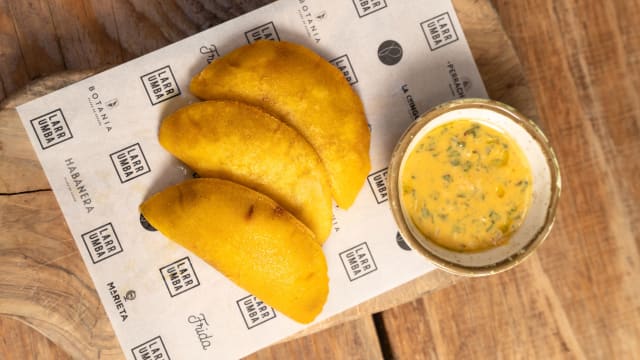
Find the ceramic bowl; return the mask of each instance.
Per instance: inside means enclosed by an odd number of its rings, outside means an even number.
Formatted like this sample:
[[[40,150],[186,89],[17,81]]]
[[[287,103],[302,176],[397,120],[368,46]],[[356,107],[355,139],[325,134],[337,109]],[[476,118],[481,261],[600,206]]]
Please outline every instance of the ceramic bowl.
[[[448,102],[438,106],[425,113],[412,124],[401,137],[394,150],[389,167],[389,201],[393,215],[403,237],[413,248],[437,266],[449,272],[466,276],[478,276],[494,274],[511,268],[520,263],[527,257],[544,241],[551,229],[554,221],[561,188],[561,180],[558,162],[553,150],[547,138],[537,125],[512,107],[496,101],[481,99],[463,99]],[[404,209],[401,199],[399,185],[406,159],[420,139],[433,129],[441,125],[463,118],[473,120],[503,132],[510,136],[519,146],[527,158],[532,172],[533,184],[531,205],[522,224],[511,236],[507,243],[487,250],[476,252],[458,252],[442,247],[421,234],[414,225]]]

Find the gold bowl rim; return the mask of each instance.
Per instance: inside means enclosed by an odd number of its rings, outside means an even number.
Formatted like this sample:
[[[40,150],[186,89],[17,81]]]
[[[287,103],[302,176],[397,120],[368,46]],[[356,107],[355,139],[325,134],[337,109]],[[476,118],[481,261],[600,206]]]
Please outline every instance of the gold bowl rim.
[[[392,153],[388,174],[389,192],[389,203],[393,216],[401,234],[410,244],[413,248],[439,268],[454,274],[471,277],[491,275],[505,271],[521,263],[534,252],[537,247],[546,239],[554,223],[561,190],[561,179],[559,163],[550,142],[538,125],[511,106],[494,100],[469,98],[449,101],[436,106],[424,113],[410,125],[397,143]],[[401,164],[408,147],[420,130],[432,120],[447,112],[457,110],[470,108],[477,109],[487,109],[505,116],[527,131],[536,142],[540,145],[550,170],[551,182],[550,180],[551,195],[544,223],[532,236],[530,240],[516,253],[493,264],[475,267],[458,264],[438,256],[424,247],[413,234],[402,211],[399,193],[399,177]]]

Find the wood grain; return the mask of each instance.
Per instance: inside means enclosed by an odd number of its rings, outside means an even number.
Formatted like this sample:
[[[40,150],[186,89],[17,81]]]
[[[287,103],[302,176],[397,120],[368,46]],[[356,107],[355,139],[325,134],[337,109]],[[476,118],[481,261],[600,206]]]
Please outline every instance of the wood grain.
[[[53,342],[41,335],[41,334],[20,321],[15,319],[0,316],[0,334],[4,334],[0,340],[0,359],[10,360],[35,359],[48,359],[65,360],[72,358]]]
[[[63,57],[50,12],[50,4],[45,0],[35,0],[27,2],[16,0],[6,0],[9,11],[13,19],[21,19],[14,23],[18,44],[24,63],[26,72],[31,79],[43,76],[64,70],[65,66]]]
[[[238,1],[220,0],[207,1],[193,0],[175,0],[171,1],[147,0],[0,0],[0,79],[2,83],[0,90],[0,101],[38,77],[65,70],[86,70],[115,65],[142,55],[267,4],[274,0],[242,0]]]
[[[22,87],[26,85],[29,80],[26,69],[24,56],[20,47],[16,30],[16,23],[12,14],[7,0],[0,0],[0,77],[2,81],[2,96],[0,100]]]
[[[555,229],[535,257],[513,271],[489,278],[463,282],[384,313],[384,323],[388,332],[406,333],[411,329],[414,335],[425,340],[420,343],[392,335],[389,351],[398,358],[412,357],[416,352],[434,357],[460,358],[634,358],[640,354],[640,281],[638,277],[640,232],[638,213],[640,163],[633,157],[640,149],[640,106],[638,100],[638,59],[640,55],[638,31],[627,27],[639,9],[638,1],[594,2],[577,4],[569,1],[538,1],[516,2],[496,0],[495,4],[506,29],[522,62],[540,112],[540,120],[557,151],[563,175],[563,194]]]
[[[65,66],[84,69],[116,64],[120,63],[123,59],[120,46],[115,39],[110,38],[104,30],[102,22],[110,20],[108,14],[99,14],[95,12],[101,8],[94,8],[90,3],[82,1],[72,1],[48,0],[52,20],[64,59]]]
[[[546,260],[542,265],[554,285],[554,290],[565,311],[580,344],[590,356],[625,358],[640,354],[640,330],[638,318],[640,311],[640,254],[639,187],[640,163],[631,157],[640,151],[640,104],[638,100],[638,69],[629,69],[627,59],[640,57],[640,38],[636,29],[621,28],[622,24],[629,22],[639,8],[639,2],[599,2],[584,6],[571,6],[570,2],[559,3],[546,1],[540,6],[546,20],[538,26],[543,36],[553,39],[553,34],[563,34],[543,47],[528,48],[526,40],[514,35],[514,43],[525,59],[548,57],[555,70],[524,61],[536,83],[532,88],[536,99],[543,103],[541,116],[548,119],[548,134],[555,141],[565,175],[565,199],[561,212],[554,248],[544,247],[539,257]],[[534,25],[526,17],[520,25],[505,22],[505,26],[525,28]],[[548,91],[554,87],[562,90],[562,97]],[[636,39],[625,45],[623,39],[630,34]],[[561,276],[574,272],[572,277]]]
[[[89,275],[67,228],[52,191],[39,192],[0,197],[0,227],[3,231],[0,247],[0,313],[19,319],[41,332],[75,358],[99,358],[109,359],[122,358],[121,351]]]
[[[640,210],[640,160],[640,33],[635,16],[640,12],[640,0],[614,0],[606,2],[577,2],[570,0],[490,0],[501,17],[497,18],[486,0],[453,0],[490,94],[523,110],[541,124],[554,145],[561,164],[564,187],[555,229],[536,255],[512,271],[488,278],[459,281],[441,273],[424,287],[407,284],[401,292],[409,298],[386,294],[367,306],[353,309],[340,320],[348,322],[305,337],[278,344],[252,356],[263,359],[297,356],[333,358],[467,358],[634,358],[640,354]],[[160,1],[128,0],[0,0],[0,99],[11,95],[35,78],[64,68],[74,70],[119,63],[143,54],[271,1],[186,0]],[[38,192],[0,197],[0,255],[5,273],[0,273],[0,299],[8,286],[26,304],[36,299],[46,305],[13,309],[27,315],[19,320],[39,328],[75,358],[95,358],[95,348],[105,347],[105,355],[118,357],[111,349],[100,308],[85,315],[93,295],[82,284],[92,286],[66,231],[45,231],[43,226],[28,226],[26,220],[62,221],[50,192]],[[30,146],[10,141],[24,136],[24,130],[3,120],[16,114],[0,111],[0,194],[44,189],[48,187]],[[0,359],[5,354],[21,355],[47,341],[28,334],[13,321],[0,323],[1,329],[19,337],[24,347],[18,352],[0,342]],[[58,340],[71,320],[88,323],[99,339],[86,336],[74,339],[77,345]],[[73,285],[68,293],[51,293],[44,290],[48,276],[61,277]],[[67,310],[46,303],[83,294],[88,299]],[[416,298],[416,300],[380,313],[377,336],[369,313]],[[35,283],[16,283],[12,276],[34,274]],[[0,313],[8,313],[6,302],[0,300]],[[8,269],[4,262],[22,267],[22,271]],[[72,272],[78,278],[69,278],[62,269]],[[45,89],[35,87],[31,87],[32,95]],[[51,317],[62,326],[51,326]],[[36,238],[41,248],[29,243]]]

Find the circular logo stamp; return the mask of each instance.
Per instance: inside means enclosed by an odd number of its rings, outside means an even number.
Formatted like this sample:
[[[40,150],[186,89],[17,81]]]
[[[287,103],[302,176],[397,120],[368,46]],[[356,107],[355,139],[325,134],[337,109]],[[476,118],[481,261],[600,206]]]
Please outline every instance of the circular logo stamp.
[[[403,54],[403,50],[400,44],[393,40],[386,40],[379,45],[378,52],[378,57],[381,62],[386,65],[394,65],[398,63],[402,58]]]
[[[150,231],[157,231],[147,220],[141,213],[139,219],[140,223],[145,230]]]
[[[135,300],[136,296],[136,294],[135,290],[130,290],[126,292],[124,298],[127,301],[131,301]]]
[[[402,236],[399,232],[397,232],[396,237],[396,242],[398,246],[402,249],[407,251],[411,251],[412,250],[411,248],[406,242]]]

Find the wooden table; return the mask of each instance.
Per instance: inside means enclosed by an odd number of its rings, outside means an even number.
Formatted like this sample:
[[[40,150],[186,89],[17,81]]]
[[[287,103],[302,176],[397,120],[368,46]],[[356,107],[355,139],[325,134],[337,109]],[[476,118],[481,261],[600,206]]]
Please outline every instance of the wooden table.
[[[380,313],[357,317],[322,331],[273,346],[250,356],[263,359],[299,357],[312,354],[325,358],[631,358],[640,356],[640,83],[640,31],[635,22],[640,11],[640,0],[583,1],[555,0],[491,0],[519,58],[532,95],[532,106],[558,154],[563,176],[563,192],[555,229],[534,256],[512,271],[486,278],[461,280],[456,283]],[[8,97],[34,79],[67,69],[92,69],[119,64],[271,1],[256,1],[30,0],[0,0],[0,99]],[[69,358],[61,348],[14,317],[0,316],[0,359]],[[19,202],[25,190],[4,185],[0,200]],[[0,213],[0,223],[5,223],[17,215]],[[0,285],[11,281],[0,272]],[[0,154],[11,151],[0,142]],[[520,84],[504,84],[507,92]],[[33,203],[35,207],[56,205]],[[488,67],[493,59],[483,59]],[[0,244],[8,239],[0,234]]]

